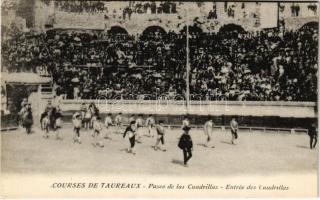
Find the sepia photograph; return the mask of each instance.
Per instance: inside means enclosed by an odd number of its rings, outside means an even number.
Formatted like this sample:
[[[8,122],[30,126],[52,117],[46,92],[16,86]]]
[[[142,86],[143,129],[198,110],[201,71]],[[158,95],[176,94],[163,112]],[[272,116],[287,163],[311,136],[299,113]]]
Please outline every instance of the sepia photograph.
[[[319,1],[114,1],[92,0],[1,0],[1,7],[1,179],[0,198],[42,198],[155,197],[209,198],[222,197],[242,198],[247,197],[318,197],[318,191],[318,81]]]

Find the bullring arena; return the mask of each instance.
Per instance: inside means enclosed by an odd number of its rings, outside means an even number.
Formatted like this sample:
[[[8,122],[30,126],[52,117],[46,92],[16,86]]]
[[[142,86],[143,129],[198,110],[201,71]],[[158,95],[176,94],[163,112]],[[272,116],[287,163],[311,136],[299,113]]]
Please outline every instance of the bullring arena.
[[[73,143],[74,135],[69,113],[74,113],[65,111],[62,131],[63,141],[56,140],[54,132],[49,133],[49,139],[42,138],[44,131],[35,126],[31,135],[25,134],[25,130],[21,128],[12,131],[2,132],[2,169],[3,173],[73,173],[126,174],[128,169],[133,173],[137,174],[182,175],[186,173],[196,176],[210,175],[215,176],[230,176],[242,174],[264,174],[291,173],[312,174],[317,175],[317,150],[309,148],[309,139],[305,129],[293,128],[280,128],[244,126],[245,118],[238,118],[240,123],[239,138],[235,146],[230,143],[231,136],[229,127],[221,125],[217,116],[215,119],[217,124],[214,130],[213,137],[215,148],[204,148],[206,138],[200,121],[206,120],[207,115],[203,118],[194,116],[193,120],[198,120],[199,125],[192,124],[193,128],[189,131],[194,142],[193,158],[187,168],[183,166],[182,153],[177,144],[182,131],[179,124],[170,124],[170,121],[182,122],[182,117],[173,117],[169,115],[163,115],[156,117],[156,121],[163,119],[167,122],[165,140],[166,152],[156,151],[152,148],[155,143],[155,139],[148,136],[146,127],[142,129],[143,136],[141,144],[137,144],[136,148],[137,154],[133,155],[127,153],[128,141],[122,137],[125,127],[118,131],[116,127],[111,128],[111,140],[105,139],[105,148],[97,148],[92,145],[94,140],[92,136],[93,130],[81,130],[82,145]],[[308,108],[297,106],[283,109],[287,115],[295,115],[299,112],[308,113]],[[239,109],[235,104],[232,108],[215,104],[216,113],[224,109],[231,114]],[[181,106],[175,105],[167,108],[167,105],[158,105],[158,109],[164,112],[177,111]],[[77,103],[61,105],[62,110],[75,109]],[[268,108],[269,112],[278,112],[280,108],[274,105],[275,108]],[[256,110],[255,105],[247,106],[246,111]],[[156,106],[144,105],[146,112]],[[102,103],[101,110],[111,108]],[[138,106],[131,102],[130,107]],[[267,117],[268,121],[272,121],[272,117]],[[152,134],[156,134],[155,128]],[[125,121],[128,120],[125,115]]]
[[[2,4],[1,89],[1,173],[6,176],[27,176],[48,174],[53,177],[57,176],[86,174],[94,177],[98,176],[151,177],[150,181],[160,177],[168,177],[172,179],[197,178],[211,181],[216,178],[253,177],[279,177],[279,184],[286,180],[289,184],[292,176],[297,187],[304,184],[310,185],[309,196],[315,196],[318,167],[318,63],[319,5],[317,1],[295,2],[235,2],[219,1],[215,2],[167,1],[110,1],[4,0]],[[155,151],[156,138],[164,138],[164,145]],[[152,138],[148,133],[149,124],[155,125],[152,129]],[[122,117],[118,128],[116,119],[120,112]],[[110,138],[98,139],[105,132]],[[194,144],[191,148],[188,132]],[[295,188],[301,196],[304,190]],[[62,137],[56,139],[57,129]],[[155,124],[147,120],[151,115]],[[214,148],[205,146],[210,141]],[[181,148],[181,138],[185,138],[184,143]],[[212,136],[204,129],[212,130]]]

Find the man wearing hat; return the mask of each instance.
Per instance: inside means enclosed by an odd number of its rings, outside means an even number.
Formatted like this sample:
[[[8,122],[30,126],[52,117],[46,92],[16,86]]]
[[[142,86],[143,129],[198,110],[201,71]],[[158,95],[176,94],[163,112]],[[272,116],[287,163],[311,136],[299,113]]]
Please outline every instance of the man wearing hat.
[[[123,135],[123,138],[125,138],[127,134],[128,135],[130,144],[130,147],[129,147],[127,152],[130,153],[132,153],[134,155],[136,154],[134,149],[135,145],[136,138],[135,140],[136,132],[136,123],[135,121],[131,121],[129,126],[126,129]]]
[[[24,103],[23,106],[19,112],[19,119],[20,117],[19,122],[19,126],[20,124],[23,128],[23,119],[24,115],[27,111],[28,107],[27,103]]]
[[[136,132],[137,136],[136,141],[139,143],[141,143],[141,139],[142,135],[141,130],[143,126],[143,123],[142,114],[139,114],[137,119],[136,120]]]
[[[184,165],[187,166],[187,162],[189,161],[192,156],[193,144],[191,136],[189,134],[189,130],[192,128],[185,126],[187,127],[183,127],[183,131],[184,131],[179,141],[178,146],[183,152],[184,160]]]
[[[26,104],[27,106],[28,101],[27,98],[24,98],[21,103],[21,107],[23,108]]]
[[[238,123],[235,118],[232,118],[231,123],[230,121],[231,133],[232,137],[231,142],[233,144],[235,144],[235,141],[238,137],[238,132],[237,134],[238,128]]]
[[[117,128],[117,133],[121,132],[120,131],[120,130],[122,123],[122,114],[120,111],[120,113],[116,115],[115,120],[115,124]]]
[[[312,125],[308,127],[308,134],[310,138],[310,149],[314,149],[316,147],[318,135],[317,132],[317,126],[316,124],[318,123],[314,122],[311,124]]]
[[[77,112],[73,115],[72,119],[73,119],[74,132],[75,134],[74,139],[74,143],[76,142],[80,144],[81,144],[80,136],[81,120],[81,114],[78,112]]]
[[[166,150],[164,146],[164,137],[165,133],[164,122],[165,121],[161,120],[159,121],[159,125],[156,125],[157,136],[156,143],[154,147],[154,150],[158,150],[159,149],[163,151],[167,151]],[[159,146],[159,144],[161,141],[162,147]]]
[[[184,116],[184,120],[182,122],[182,128],[181,126],[182,130],[186,127],[189,127],[190,126],[190,122],[188,116]]]
[[[52,103],[51,99],[50,101],[49,99],[48,102],[45,108],[45,109],[49,114],[53,108]]]

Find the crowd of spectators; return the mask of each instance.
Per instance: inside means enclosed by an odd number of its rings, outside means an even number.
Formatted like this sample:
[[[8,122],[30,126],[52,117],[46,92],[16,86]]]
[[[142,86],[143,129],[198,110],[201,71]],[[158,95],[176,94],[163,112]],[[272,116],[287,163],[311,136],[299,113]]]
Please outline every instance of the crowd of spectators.
[[[176,94],[183,94],[185,86],[184,80],[181,74],[185,65],[185,39],[180,35],[170,33],[165,38],[157,31],[150,35],[142,36],[137,41],[135,37],[124,33],[116,34],[100,32],[48,31],[50,32],[30,36],[23,34],[17,35],[2,44],[3,56],[3,62],[7,69],[11,72],[29,71],[52,75],[55,91],[58,95],[63,94],[67,99],[78,98],[87,98],[85,99],[97,98],[100,94],[110,98],[140,98],[155,99],[162,94],[170,91]]]
[[[105,5],[104,1],[54,1],[55,5],[55,9],[56,8],[61,11],[72,12],[80,13],[85,12],[89,13],[104,12],[105,10]]]
[[[124,33],[109,33],[90,31],[55,31],[34,35],[18,34],[2,43],[2,63],[8,71],[22,71],[45,72],[53,78],[55,95],[61,95],[69,99],[115,98],[132,99],[152,99],[165,98],[181,100],[185,97],[186,89],[186,36],[184,32],[177,33],[171,32],[165,33],[155,30],[140,36],[134,36]],[[214,33],[190,32],[190,71],[189,75],[191,100],[221,100],[288,101],[316,101],[317,85],[317,73],[318,33],[316,28],[307,27],[295,32],[281,32],[275,29],[257,32],[248,32],[233,30]]]
[[[154,14],[158,13],[159,14],[164,13],[166,14],[177,13],[177,9],[176,4],[175,2],[169,2],[164,1],[157,4],[156,2],[144,3],[140,3],[140,2],[133,5],[132,8],[133,12],[137,13],[138,14]]]
[[[200,35],[191,40],[190,56],[191,58],[191,94],[195,94],[194,99],[206,97],[215,99],[219,98],[231,100],[251,100],[276,101],[280,100],[289,101],[316,101],[317,85],[317,76],[318,32],[316,28],[307,27],[299,31],[281,33],[276,30],[262,31],[255,34],[242,32],[227,32],[210,35],[203,37]]]

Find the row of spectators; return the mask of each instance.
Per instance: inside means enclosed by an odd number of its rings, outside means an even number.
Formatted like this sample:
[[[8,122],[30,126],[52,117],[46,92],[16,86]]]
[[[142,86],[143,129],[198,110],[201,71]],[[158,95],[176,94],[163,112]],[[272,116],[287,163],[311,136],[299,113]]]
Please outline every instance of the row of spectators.
[[[100,12],[104,12],[105,10],[105,6],[104,1],[54,1],[55,6],[58,10],[70,12],[75,12],[79,13],[84,12],[91,13]]]
[[[9,71],[43,70],[52,75],[57,95],[63,95],[67,98],[80,98],[84,99],[101,98],[150,99],[166,98],[173,99],[184,99],[186,87],[186,34],[182,32],[178,34],[170,31],[167,35],[158,29],[137,37],[128,35],[124,33],[114,34],[105,34],[94,32],[52,31],[38,35],[27,36],[22,34],[2,43],[2,61]],[[216,34],[212,33],[204,33],[190,30],[190,79],[190,87],[191,99],[197,100],[214,99],[272,101],[276,100],[293,101],[316,101],[317,87],[317,73],[318,33],[316,28],[307,27],[296,32],[287,32],[283,33],[276,30],[262,31],[254,34],[239,30],[223,31]]]
[[[132,7],[133,12],[140,14],[159,14],[163,13],[168,14],[173,13],[177,13],[177,7],[175,2],[171,2],[166,1],[158,3],[159,4],[158,6],[156,2],[144,3],[135,3]]]

